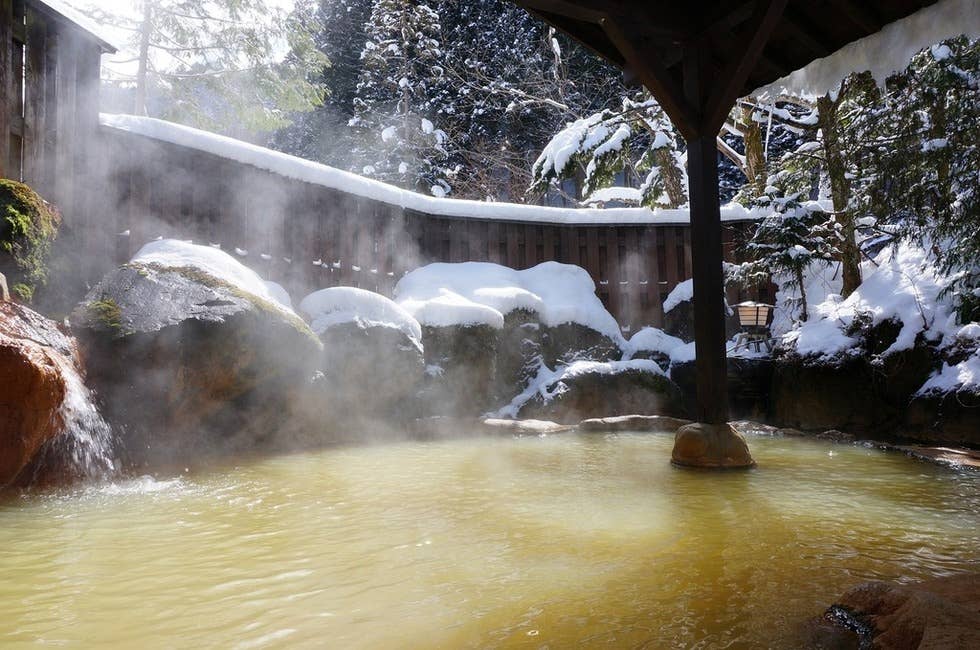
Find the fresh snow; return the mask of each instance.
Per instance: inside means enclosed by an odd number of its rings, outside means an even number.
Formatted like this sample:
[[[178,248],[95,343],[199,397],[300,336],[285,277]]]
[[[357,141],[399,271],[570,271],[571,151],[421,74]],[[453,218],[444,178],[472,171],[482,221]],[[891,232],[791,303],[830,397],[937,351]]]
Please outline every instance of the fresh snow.
[[[399,305],[382,295],[362,289],[350,287],[334,287],[313,292],[302,299],[299,306],[300,310],[309,317],[313,331],[320,335],[331,326],[346,323],[354,323],[362,327],[370,327],[383,326],[398,329],[421,348],[421,327],[418,321]]]
[[[664,301],[663,306],[664,315],[683,302],[689,301],[693,299],[693,279],[689,279],[677,284]]]
[[[118,51],[118,46],[114,44],[112,39],[103,28],[90,18],[81,12],[61,0],[38,0],[39,3],[48,7],[48,8],[72,22],[102,42],[102,44],[111,48],[112,52]]]
[[[873,263],[866,262],[862,269],[864,280],[854,293],[842,300],[838,294],[824,294],[824,300],[813,306],[809,320],[798,329],[785,333],[783,343],[794,347],[803,356],[833,357],[852,347],[858,342],[844,333],[858,315],[870,316],[872,326],[893,319],[902,325],[896,341],[882,352],[882,356],[912,348],[920,334],[929,340],[938,341],[948,333],[954,320],[952,306],[940,297],[948,283],[948,279],[940,273],[927,249],[912,242],[904,242],[895,247],[888,247],[880,253]]]
[[[168,267],[181,267],[190,266],[237,287],[260,298],[280,306],[283,310],[292,312],[288,305],[281,303],[274,290],[255,272],[242,264],[229,254],[209,246],[197,245],[175,239],[160,239],[144,245],[130,261],[134,263],[147,264],[157,264]]]
[[[685,357],[690,353],[683,349],[690,345],[693,360],[693,343],[689,344],[678,338],[668,334],[656,327],[644,327],[631,337],[624,348],[624,359],[632,359],[639,351],[658,352],[664,354],[673,360],[675,354]]]
[[[836,91],[843,79],[853,72],[870,71],[880,86],[891,73],[903,70],[918,51],[951,37],[962,35],[975,39],[980,37],[980,3],[975,0],[940,0],[934,4],[918,11],[905,18],[887,25],[882,30],[847,45],[828,56],[814,61],[802,68],[770,84],[756,90],[750,94],[764,98],[777,98],[781,95],[787,95],[813,98]],[[944,56],[942,51],[932,50],[935,57]]]
[[[651,210],[647,208],[577,209],[435,197],[403,189],[352,173],[223,136],[153,118],[128,115],[102,114],[99,119],[103,126],[212,154],[301,181],[343,191],[350,194],[429,214],[469,219],[495,220],[564,225],[621,225],[638,224],[681,225],[689,223],[690,215],[688,208]],[[725,222],[755,220],[764,216],[765,210],[750,210],[736,203],[731,203],[721,207],[721,219]],[[376,170],[369,165],[363,173],[372,175]]]
[[[270,281],[265,281],[265,285],[273,299],[277,302],[291,309],[292,309],[292,302],[289,294],[280,284]]]
[[[530,400],[539,395],[547,403],[567,390],[567,385],[563,381],[587,374],[615,375],[630,371],[646,372],[660,376],[666,375],[657,363],[651,360],[635,360],[603,362],[580,360],[553,370],[541,363],[536,375],[529,383],[527,387],[508,404],[492,415],[496,417],[517,418],[520,410]]]
[[[618,324],[596,296],[594,282],[585,270],[577,266],[552,262],[545,262],[529,269],[518,271],[497,264],[482,262],[434,263],[409,272],[396,285],[394,294],[397,302],[423,324],[435,326],[446,326],[466,324],[484,324],[498,329],[503,327],[505,315],[517,309],[535,311],[545,326],[555,326],[566,323],[579,323],[608,336],[618,343],[624,343]]]
[[[971,388],[975,390],[980,384],[980,351],[976,351],[972,355],[962,362],[952,365],[944,363],[940,371],[928,379],[919,390],[917,394],[924,395],[957,391],[964,388]]]
[[[598,189],[590,194],[583,202],[586,205],[594,205],[617,201],[625,203],[639,204],[642,200],[642,192],[639,188],[623,187],[610,187]]]

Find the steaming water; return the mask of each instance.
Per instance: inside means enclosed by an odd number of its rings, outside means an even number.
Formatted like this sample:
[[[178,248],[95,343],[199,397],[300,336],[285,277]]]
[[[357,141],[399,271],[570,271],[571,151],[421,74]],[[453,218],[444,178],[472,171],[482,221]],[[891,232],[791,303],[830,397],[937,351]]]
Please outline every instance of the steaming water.
[[[73,647],[369,648],[552,647],[798,647],[797,623],[820,612],[848,586],[873,578],[908,581],[980,568],[980,473],[952,471],[877,450],[812,441],[756,437],[749,440],[761,468],[740,473],[698,473],[670,467],[671,436],[623,434],[407,443],[331,450],[244,463],[168,480],[138,478],[62,494],[19,497],[0,506],[0,648],[35,642]]]

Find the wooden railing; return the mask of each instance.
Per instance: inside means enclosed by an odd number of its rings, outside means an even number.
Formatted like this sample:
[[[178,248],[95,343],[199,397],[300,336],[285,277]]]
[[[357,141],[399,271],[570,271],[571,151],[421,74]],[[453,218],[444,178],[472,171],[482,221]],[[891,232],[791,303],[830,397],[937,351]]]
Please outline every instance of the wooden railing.
[[[97,188],[104,218],[99,254],[107,266],[126,261],[141,244],[158,237],[173,237],[220,246],[268,279],[283,284],[296,299],[317,288],[343,285],[361,287],[390,296],[399,277],[428,262],[490,261],[521,270],[551,259],[584,267],[596,282],[598,296],[626,330],[663,323],[662,301],[677,284],[691,276],[690,228],[684,223],[599,223],[574,225],[428,213],[309,182],[304,182],[200,150],[103,127],[101,159],[92,162],[107,179]],[[725,256],[734,262],[738,243],[752,227],[750,222],[725,223]],[[730,301],[746,297],[732,294]]]

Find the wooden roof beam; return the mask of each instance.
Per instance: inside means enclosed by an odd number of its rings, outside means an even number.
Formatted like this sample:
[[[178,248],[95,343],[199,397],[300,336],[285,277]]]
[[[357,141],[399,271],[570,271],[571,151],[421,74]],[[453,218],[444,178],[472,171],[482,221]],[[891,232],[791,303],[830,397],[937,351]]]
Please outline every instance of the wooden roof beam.
[[[661,61],[661,54],[649,45],[643,46],[627,26],[611,18],[607,18],[602,21],[602,26],[610,40],[622,54],[634,76],[644,84],[656,97],[661,106],[681,133],[686,138],[696,134],[700,113],[685,97],[683,90],[669,73]]]
[[[831,0],[831,4],[838,8],[850,21],[862,29],[868,35],[876,32],[880,30],[885,22],[864,2],[856,3],[849,0]]]
[[[704,107],[704,113],[699,128],[702,133],[716,133],[720,128],[731,107],[742,93],[743,88],[749,76],[761,57],[763,50],[773,31],[779,22],[789,0],[760,1],[747,24],[746,31],[749,37],[740,56],[734,57],[722,72],[719,78],[720,83],[715,86]]]
[[[825,57],[835,50],[821,34],[814,34],[814,26],[810,25],[805,29],[800,26],[801,18],[790,6],[784,12],[781,25],[787,32],[816,58]]]

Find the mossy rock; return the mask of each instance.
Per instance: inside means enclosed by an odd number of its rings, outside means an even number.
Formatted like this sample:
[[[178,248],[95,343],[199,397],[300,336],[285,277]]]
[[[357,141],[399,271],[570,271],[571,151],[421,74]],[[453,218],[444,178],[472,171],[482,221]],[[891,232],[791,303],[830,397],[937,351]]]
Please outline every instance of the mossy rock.
[[[31,302],[35,289],[46,284],[48,273],[48,262],[52,243],[56,237],[61,223],[60,214],[27,185],[8,179],[0,179],[0,271],[6,275],[13,294],[23,302]]]

